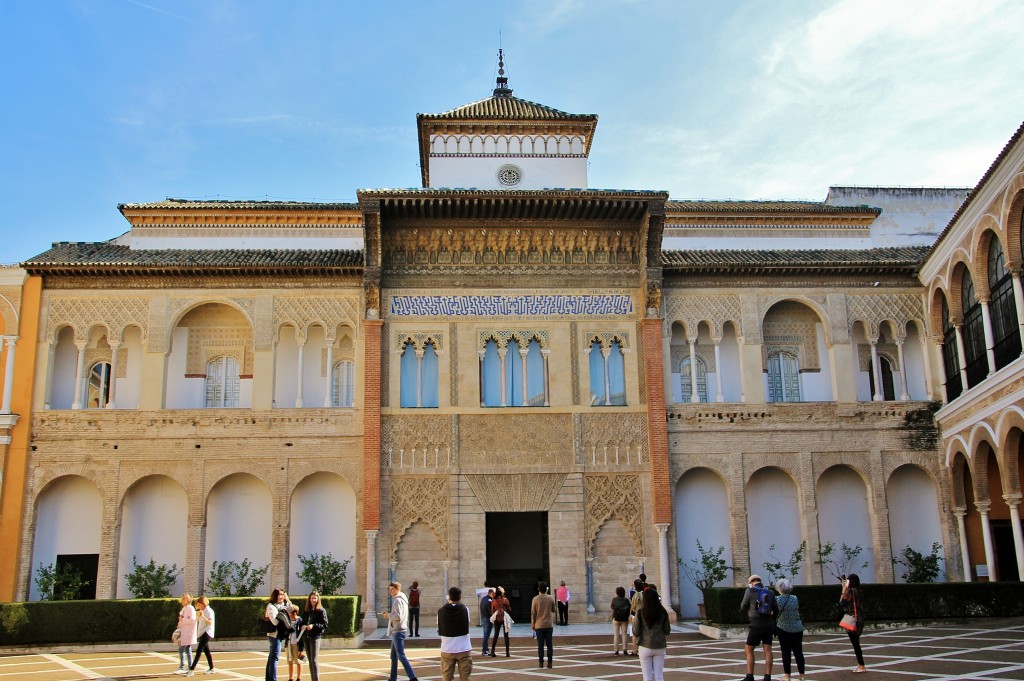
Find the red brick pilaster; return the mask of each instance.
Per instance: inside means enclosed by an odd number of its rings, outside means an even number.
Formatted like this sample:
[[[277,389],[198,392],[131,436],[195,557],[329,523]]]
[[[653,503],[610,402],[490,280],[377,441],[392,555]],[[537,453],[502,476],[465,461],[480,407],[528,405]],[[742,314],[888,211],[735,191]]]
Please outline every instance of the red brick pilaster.
[[[364,392],[363,409],[364,413],[363,432],[363,530],[376,530],[380,528],[380,479],[381,425],[381,391],[382,387],[381,372],[382,332],[383,320],[364,320]]]
[[[662,318],[644,318],[643,323],[643,340],[646,365],[644,369],[647,393],[647,421],[650,457],[653,524],[671,524],[672,512],[670,487],[666,408],[662,339]]]

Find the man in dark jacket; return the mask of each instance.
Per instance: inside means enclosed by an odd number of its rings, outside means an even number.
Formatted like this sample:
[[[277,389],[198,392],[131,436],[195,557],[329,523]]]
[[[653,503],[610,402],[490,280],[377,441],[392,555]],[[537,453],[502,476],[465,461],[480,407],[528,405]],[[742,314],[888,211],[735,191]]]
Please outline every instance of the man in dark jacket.
[[[745,646],[746,666],[746,675],[744,681],[754,681],[754,649],[759,643],[763,646],[765,661],[765,670],[764,681],[770,681],[773,662],[772,646],[773,640],[774,620],[778,612],[774,597],[771,591],[763,587],[761,577],[755,574],[750,576],[748,580],[748,588],[743,597],[740,607],[740,611],[746,611],[750,621],[750,625]],[[758,599],[762,592],[766,592],[765,597],[770,601],[771,613],[761,613],[758,608]]]
[[[441,638],[440,658],[442,681],[453,681],[456,667],[458,668],[460,681],[468,681],[472,670],[472,647],[469,634],[470,616],[468,607],[461,603],[461,590],[457,587],[451,587],[448,591],[448,602],[438,610],[437,617],[439,634]]]
[[[479,612],[480,610],[480,622],[483,629],[483,644],[482,655],[489,655],[488,642],[493,628],[493,624],[490,619],[491,613],[491,605],[495,592],[494,588],[490,588],[485,596],[480,599]]]

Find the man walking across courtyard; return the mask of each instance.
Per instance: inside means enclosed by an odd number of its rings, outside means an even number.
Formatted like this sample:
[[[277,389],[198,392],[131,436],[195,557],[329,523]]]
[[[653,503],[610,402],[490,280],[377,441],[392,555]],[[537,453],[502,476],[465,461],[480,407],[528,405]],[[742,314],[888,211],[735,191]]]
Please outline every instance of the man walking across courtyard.
[[[389,681],[397,681],[397,665],[400,660],[410,681],[417,681],[417,678],[406,656],[404,644],[408,626],[409,609],[407,597],[402,591],[402,585],[398,582],[393,582],[388,585],[392,602],[391,611],[380,613],[389,617],[388,632],[392,639],[391,654],[391,665]]]
[[[453,681],[456,667],[458,668],[460,681],[468,681],[472,670],[472,647],[469,633],[470,615],[468,607],[461,603],[461,591],[457,586],[448,589],[448,602],[437,611],[438,632],[441,638],[440,659],[442,677],[443,681]]]

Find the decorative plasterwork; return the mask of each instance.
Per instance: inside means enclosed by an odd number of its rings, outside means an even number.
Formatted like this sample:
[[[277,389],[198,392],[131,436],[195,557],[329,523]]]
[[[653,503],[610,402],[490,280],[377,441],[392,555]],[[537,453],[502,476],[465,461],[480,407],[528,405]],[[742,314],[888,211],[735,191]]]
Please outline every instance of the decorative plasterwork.
[[[817,341],[816,325],[818,318],[816,314],[799,303],[782,302],[778,304],[763,321],[763,336],[767,356],[776,351],[796,351],[801,370],[812,371],[820,370],[820,365]]]
[[[324,327],[327,341],[333,341],[336,337],[338,327],[343,325],[349,328],[353,334],[358,334],[360,314],[359,309],[359,299],[355,296],[344,297],[340,296],[276,296],[274,300],[274,328],[278,329],[283,325],[288,324],[294,326],[303,336],[310,326],[317,325]]]
[[[125,329],[130,326],[138,326],[142,331],[143,343],[148,336],[149,302],[145,297],[127,297],[57,296],[47,296],[44,308],[45,322],[40,325],[41,341],[55,342],[57,329],[69,325],[73,330],[77,341],[87,340],[90,329],[96,326],[103,326],[108,330],[112,341],[122,338]]]
[[[395,317],[457,317],[562,316],[613,317],[634,314],[633,297],[626,294],[594,294],[586,295],[568,294],[486,294],[482,295],[398,295],[388,296],[388,315]]]
[[[431,466],[435,457],[435,450],[441,466],[447,463],[449,454],[452,450],[453,437],[452,430],[452,417],[445,415],[413,415],[387,416],[382,419],[381,430],[381,444],[382,466],[389,467],[423,465],[424,457]]]
[[[537,340],[543,350],[549,348],[548,333],[546,329],[504,329],[484,329],[478,331],[477,349],[483,349],[489,341],[494,340],[500,350],[507,347],[514,339],[521,350],[525,349],[531,341]]]
[[[563,473],[542,475],[525,474],[465,475],[466,479],[484,512],[509,512],[550,511],[567,476]]]
[[[428,344],[433,345],[435,352],[443,352],[445,348],[444,337],[444,332],[439,330],[430,330],[428,331],[404,332],[394,332],[392,350],[397,354],[402,354],[406,346],[411,344],[414,350],[419,354],[423,352]]]
[[[341,361],[349,361],[356,362],[354,341],[347,335],[343,335],[333,344],[334,350],[332,359],[335,365]],[[327,356],[328,355],[327,348],[321,348],[320,354],[321,366],[321,371],[320,375],[323,379],[328,375]]]
[[[639,465],[648,463],[649,459],[646,415],[642,413],[596,413],[580,415],[582,434],[579,444],[582,462],[587,465]]]
[[[858,321],[863,322],[867,327],[866,331],[869,338],[878,338],[880,334],[879,325],[884,321],[893,322],[893,332],[897,338],[905,337],[908,323],[913,322],[917,324],[922,333],[926,327],[924,323],[925,313],[921,296],[910,294],[879,294],[875,295],[846,295],[849,320],[851,324]]]
[[[898,349],[895,343],[878,343],[877,346],[879,356],[888,360],[893,371],[900,371],[900,365],[898,359]],[[857,345],[857,352],[859,367],[860,371],[872,371],[871,344],[862,343]]]
[[[622,350],[631,349],[630,332],[626,331],[599,331],[589,330],[584,332],[584,337],[588,348],[596,341],[602,349],[609,349],[613,343],[618,342]]]
[[[449,536],[449,486],[447,477],[425,477],[418,476],[390,478],[390,515],[392,524],[391,561],[397,560],[397,553],[399,544],[406,531],[417,522],[422,522],[435,534],[442,549],[442,554],[446,559],[450,557]]]
[[[533,414],[516,412],[497,415],[464,415],[459,418],[458,450],[460,464],[464,467],[478,467],[498,470],[503,467],[520,466],[567,466],[573,464],[572,437],[573,430],[571,416],[566,414]]]
[[[737,332],[742,335],[741,320],[742,314],[739,296],[729,294],[721,295],[681,295],[668,290],[665,299],[665,310],[666,324],[670,325],[674,322],[682,322],[688,334],[696,336],[699,323],[706,322],[710,327],[712,337],[720,339],[724,334],[723,326],[725,322],[732,322],[737,328]]]
[[[715,360],[714,348],[706,345],[697,344],[694,352],[699,362],[704,363],[707,373],[713,373],[717,372],[717,366]],[[680,363],[685,360],[690,358],[690,352],[689,345],[672,344],[670,348],[671,373],[680,373]]]
[[[614,518],[622,522],[634,540],[636,556],[645,556],[642,526],[643,510],[643,493],[639,474],[626,475],[587,475],[584,479],[586,502],[586,553],[588,557],[593,555],[594,542],[602,526],[608,521]]]

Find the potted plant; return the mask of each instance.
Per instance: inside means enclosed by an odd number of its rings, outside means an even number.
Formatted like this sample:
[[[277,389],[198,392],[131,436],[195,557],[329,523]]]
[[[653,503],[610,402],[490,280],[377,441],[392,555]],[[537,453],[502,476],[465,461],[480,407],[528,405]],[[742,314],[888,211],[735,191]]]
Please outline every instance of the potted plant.
[[[725,579],[730,571],[735,571],[735,567],[729,565],[722,556],[725,550],[725,546],[711,547],[704,547],[698,538],[696,542],[699,556],[685,562],[679,558],[678,562],[688,580],[701,591],[702,595],[709,589]],[[698,603],[701,619],[706,619],[704,603]]]

